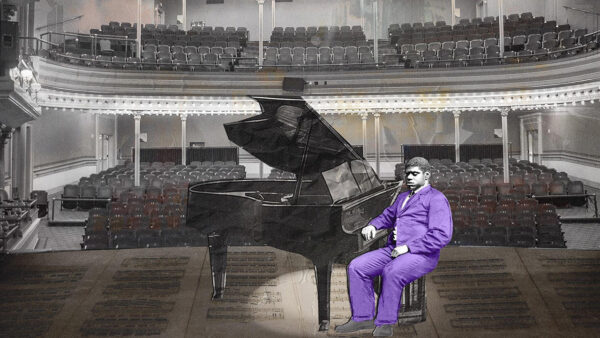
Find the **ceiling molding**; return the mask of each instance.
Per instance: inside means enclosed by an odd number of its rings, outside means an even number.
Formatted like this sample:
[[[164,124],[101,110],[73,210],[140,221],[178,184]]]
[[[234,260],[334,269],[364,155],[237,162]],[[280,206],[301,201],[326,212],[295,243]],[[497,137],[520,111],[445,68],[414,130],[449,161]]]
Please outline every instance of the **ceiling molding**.
[[[448,112],[463,112],[467,111],[488,112],[498,112],[505,109],[522,112],[536,112],[564,107],[578,106],[600,102],[600,81],[591,83],[548,89],[537,89],[514,91],[432,94],[356,95],[338,96],[302,96],[320,114],[350,114]],[[260,107],[254,100],[245,96],[137,96],[103,95],[67,92],[56,90],[41,89],[37,97],[39,105],[47,109],[75,110],[93,113],[129,115],[133,114],[170,115],[247,115],[260,113]]]

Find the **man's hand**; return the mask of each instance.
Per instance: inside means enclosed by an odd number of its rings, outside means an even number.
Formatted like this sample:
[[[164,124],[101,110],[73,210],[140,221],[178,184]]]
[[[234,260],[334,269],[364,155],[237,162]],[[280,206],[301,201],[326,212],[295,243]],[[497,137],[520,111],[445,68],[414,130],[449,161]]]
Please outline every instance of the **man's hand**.
[[[374,238],[377,230],[374,225],[369,224],[361,230],[362,235],[365,240],[369,240]]]
[[[401,245],[394,248],[391,253],[391,257],[394,258],[398,257],[399,256],[408,252],[409,250],[407,246],[408,245]]]

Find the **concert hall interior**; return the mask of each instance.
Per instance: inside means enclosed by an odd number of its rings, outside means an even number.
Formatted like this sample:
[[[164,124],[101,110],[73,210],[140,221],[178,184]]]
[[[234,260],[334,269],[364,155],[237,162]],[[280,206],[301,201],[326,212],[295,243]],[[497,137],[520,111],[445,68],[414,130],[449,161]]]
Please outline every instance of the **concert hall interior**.
[[[600,1],[583,0],[0,0],[0,268],[1,332],[9,336],[42,336],[295,337],[340,336],[333,329],[351,316],[346,271],[350,259],[384,244],[388,233],[382,230],[373,241],[363,240],[360,229],[405,191],[404,163],[416,155],[430,160],[431,186],[445,194],[452,212],[453,234],[435,270],[405,287],[394,336],[433,337],[589,337],[600,336],[600,223],[597,200],[600,187]]]

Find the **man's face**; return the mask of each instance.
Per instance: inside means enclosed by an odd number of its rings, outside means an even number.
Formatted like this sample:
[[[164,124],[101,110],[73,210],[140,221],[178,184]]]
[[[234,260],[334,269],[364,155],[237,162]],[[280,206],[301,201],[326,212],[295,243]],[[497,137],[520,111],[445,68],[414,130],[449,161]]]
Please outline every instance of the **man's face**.
[[[415,190],[425,185],[428,180],[430,176],[430,172],[424,172],[418,167],[410,167],[406,169],[405,174],[406,180],[406,184],[411,190]]]

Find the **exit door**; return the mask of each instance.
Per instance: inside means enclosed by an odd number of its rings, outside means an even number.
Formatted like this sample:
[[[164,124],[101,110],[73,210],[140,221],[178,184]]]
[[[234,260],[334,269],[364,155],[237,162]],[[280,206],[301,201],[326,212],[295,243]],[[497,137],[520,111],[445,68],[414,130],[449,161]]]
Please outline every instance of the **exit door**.
[[[110,138],[112,138],[108,135],[102,135],[101,146],[101,170],[107,170],[110,166]]]

